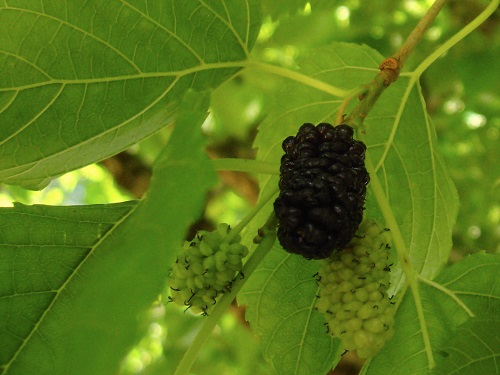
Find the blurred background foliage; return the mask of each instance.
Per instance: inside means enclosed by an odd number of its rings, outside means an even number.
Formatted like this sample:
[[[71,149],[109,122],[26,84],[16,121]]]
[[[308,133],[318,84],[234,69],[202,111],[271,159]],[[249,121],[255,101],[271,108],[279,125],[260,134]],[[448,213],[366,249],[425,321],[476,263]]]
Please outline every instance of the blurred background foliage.
[[[454,262],[467,254],[482,250],[500,252],[500,146],[500,68],[500,14],[498,10],[482,26],[439,59],[425,72],[421,82],[429,113],[435,125],[441,151],[459,193],[461,204],[454,233],[454,247],[450,261]],[[433,1],[429,0],[379,1],[344,0],[264,0],[263,5],[263,26],[253,53],[255,58],[286,67],[294,67],[297,57],[307,49],[320,47],[334,41],[368,44],[387,57],[397,49]],[[147,188],[154,158],[168,141],[171,129],[166,129],[112,158],[67,174],[55,180],[45,190],[34,192],[11,186],[0,186],[0,205],[9,207],[13,203],[61,205],[111,203],[142,197]],[[259,123],[266,115],[266,104],[277,84],[271,80],[263,81],[249,71],[217,88],[213,95],[210,115],[202,127],[209,140],[208,154],[213,158],[224,157],[252,158],[256,152],[251,147]],[[170,374],[200,327],[201,319],[164,302],[168,299],[166,295],[142,318],[148,333],[129,354],[123,363],[122,374]],[[234,307],[225,316],[193,369],[193,373],[214,374],[272,374],[271,370],[261,356],[257,338],[252,335],[244,320],[242,310]],[[192,236],[197,228],[210,229],[218,222],[237,223],[257,199],[259,189],[254,176],[231,172],[220,172],[220,184],[209,194],[204,217],[194,224],[187,237]],[[409,61],[406,69],[411,69],[482,11],[489,2],[485,0],[454,0],[442,11]],[[347,357],[336,370],[337,374],[358,373],[360,362]]]

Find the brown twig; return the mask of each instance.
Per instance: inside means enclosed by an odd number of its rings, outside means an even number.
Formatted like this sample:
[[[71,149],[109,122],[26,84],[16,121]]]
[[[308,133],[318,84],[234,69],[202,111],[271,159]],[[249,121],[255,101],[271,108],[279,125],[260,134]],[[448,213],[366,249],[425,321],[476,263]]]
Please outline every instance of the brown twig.
[[[361,126],[369,112],[383,92],[389,85],[397,80],[401,71],[410,55],[426,31],[435,19],[437,15],[444,6],[447,0],[436,0],[416,26],[396,53],[382,62],[379,67],[379,71],[373,80],[365,86],[365,92],[360,98],[360,102],[348,117],[344,123],[354,126]]]
[[[403,44],[399,49],[392,57],[396,60],[398,64],[398,68],[401,70],[405,64],[408,58],[414,49],[421,39],[426,30],[428,29],[435,19],[440,11],[444,6],[447,0],[436,0],[416,26],[412,31]]]

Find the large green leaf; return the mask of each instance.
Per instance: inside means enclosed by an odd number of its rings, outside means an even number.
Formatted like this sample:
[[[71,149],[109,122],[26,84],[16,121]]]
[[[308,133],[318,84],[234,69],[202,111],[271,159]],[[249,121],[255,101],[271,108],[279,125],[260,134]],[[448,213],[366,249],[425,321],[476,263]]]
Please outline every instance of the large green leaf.
[[[498,316],[500,309],[500,286],[498,282],[498,275],[500,271],[500,254],[492,255],[484,253],[478,253],[464,259],[456,264],[448,268],[432,282],[426,281],[418,284],[419,297],[415,298],[411,293],[407,293],[398,310],[398,315],[395,327],[396,335],[384,348],[380,355],[372,359],[370,363],[364,368],[363,374],[428,374],[431,369],[430,363],[440,359],[443,355],[443,348],[454,347],[456,342],[465,338],[468,334],[466,329],[460,329],[456,332],[457,327],[469,320],[474,321],[470,316]],[[425,324],[429,332],[430,347],[426,347],[422,334],[418,316],[421,305]],[[498,332],[493,329],[483,336],[489,343],[496,341]],[[466,363],[468,355],[465,355],[459,362]],[[484,327],[475,326],[477,330],[484,332]],[[455,343],[449,342],[452,337]],[[484,349],[481,354],[486,355]]]
[[[37,326],[44,314],[49,308],[65,283],[74,273],[89,254],[91,248],[118,222],[136,205],[133,201],[119,204],[72,207],[40,206],[26,206],[17,204],[14,208],[1,208],[0,213],[0,233],[1,239],[0,262],[0,363],[4,366],[8,365],[26,344],[25,340],[35,339]]]
[[[273,364],[278,374],[325,374],[333,367],[343,351],[339,348],[339,342],[326,334],[325,319],[314,309],[315,299],[310,298],[318,293],[318,288],[314,275],[318,270],[318,261],[308,261],[299,256],[285,253],[277,242],[245,286],[243,291],[239,294],[238,301],[247,305],[247,317],[256,333],[262,336],[261,344],[264,357]]]
[[[0,369],[2,374],[116,374],[121,359],[139,335],[138,318],[150,305],[163,289],[171,265],[182,242],[187,225],[199,215],[204,202],[206,190],[215,183],[215,174],[203,151],[203,141],[199,127],[205,118],[208,105],[208,96],[191,94],[181,108],[176,127],[168,145],[155,162],[153,177],[147,197],[131,210],[131,205],[53,208],[49,207],[17,207],[1,210],[0,218],[5,224],[1,226],[1,271],[0,319],[2,326]]]
[[[457,197],[452,183],[447,174],[436,149],[435,133],[427,115],[416,77],[410,74],[401,76],[397,82],[389,87],[365,120],[365,129],[368,154],[376,169],[376,174],[371,175],[372,182],[377,178],[384,191],[383,199],[376,197],[370,189],[367,195],[367,208],[365,216],[383,220],[383,212],[392,212],[398,224],[398,228],[403,238],[405,249],[399,249],[408,253],[416,273],[432,278],[446,264],[451,247],[451,233],[457,210]],[[288,136],[296,133],[302,123],[334,122],[337,110],[343,98],[331,95],[339,89],[350,90],[371,81],[376,74],[383,57],[369,47],[336,42],[329,47],[310,51],[302,56],[297,63],[303,76],[281,73],[279,78],[272,75],[263,77],[267,85],[274,89],[270,95],[271,109],[265,121],[261,124],[255,144],[258,148],[258,159],[279,163],[282,154],[281,143]],[[273,321],[272,315],[281,308],[275,301],[280,301],[281,291],[289,284],[285,277],[275,281],[282,287],[263,291],[272,306],[261,307],[261,301],[250,301],[244,293],[243,302],[256,302],[257,306],[248,310],[247,318],[262,336],[264,341],[270,340],[268,358],[278,358],[290,343],[277,340],[281,335],[282,325],[277,324],[263,328],[261,322]],[[273,257],[261,266],[249,282],[261,286],[265,281],[266,272],[277,272],[282,265],[280,257]],[[296,298],[303,303],[295,306],[297,313],[303,309],[312,307],[316,292],[310,292],[306,299],[298,289],[291,299]],[[393,267],[392,292],[401,291],[405,278],[397,264]],[[301,341],[302,330],[298,329],[289,341]],[[289,267],[291,273],[302,272],[300,267]],[[309,278],[318,270],[311,265]],[[262,179],[262,185],[273,179]],[[346,112],[357,103],[355,99]],[[272,251],[283,251],[278,246]]]
[[[438,375],[452,375],[456,374],[465,375],[488,374],[496,374],[500,373],[500,365],[498,362],[500,355],[500,320],[497,312],[496,315],[472,318],[458,327],[447,344],[440,349],[438,353],[438,364],[432,373]]]
[[[372,180],[377,177],[385,190],[387,201],[398,223],[414,266],[418,272],[431,277],[446,264],[451,246],[451,232],[457,212],[457,198],[453,185],[446,172],[436,149],[436,140],[433,128],[426,114],[425,105],[417,83],[411,75],[399,77],[397,82],[388,88],[365,121],[368,152],[377,172],[377,176],[371,176]],[[260,128],[255,144],[259,149],[258,158],[278,163],[282,154],[281,143],[286,136],[295,134],[302,123],[307,122],[317,123],[324,121],[333,123],[342,98],[335,97],[298,79],[294,81],[281,77],[275,85],[279,87],[272,97],[272,110]],[[298,61],[302,73],[317,80],[345,90],[353,89],[372,80],[383,57],[369,47],[343,43],[334,43],[330,47],[311,51]],[[369,190],[366,216],[381,217],[379,204]]]
[[[216,87],[240,68],[255,40],[259,27],[257,0],[220,1],[216,0],[151,0],[69,1],[34,2],[30,0],[4,1],[0,2],[0,65],[2,69],[0,86],[0,181],[34,189],[44,187],[53,177],[103,159],[128,147],[173,121],[179,98],[189,86],[199,90]]]

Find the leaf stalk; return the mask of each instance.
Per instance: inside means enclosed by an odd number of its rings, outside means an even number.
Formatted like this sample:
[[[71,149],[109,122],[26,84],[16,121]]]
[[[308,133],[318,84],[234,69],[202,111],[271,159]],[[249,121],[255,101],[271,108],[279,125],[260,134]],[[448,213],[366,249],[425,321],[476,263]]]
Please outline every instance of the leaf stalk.
[[[250,173],[259,174],[279,175],[279,164],[260,160],[247,159],[231,158],[220,158],[218,159],[213,159],[212,162],[213,165],[216,170],[227,170]]]

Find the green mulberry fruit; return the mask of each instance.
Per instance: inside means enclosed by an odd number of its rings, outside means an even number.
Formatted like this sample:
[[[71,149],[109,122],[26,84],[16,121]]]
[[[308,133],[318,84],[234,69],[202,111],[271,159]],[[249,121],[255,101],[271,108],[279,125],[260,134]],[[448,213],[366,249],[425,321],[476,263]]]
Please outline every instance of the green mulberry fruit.
[[[242,259],[248,255],[248,248],[240,243],[241,238],[238,234],[229,242],[225,241],[231,230],[228,224],[219,224],[216,230],[211,232],[205,231],[199,231],[193,240],[185,242],[181,253],[174,264],[168,284],[171,290],[171,300],[177,304],[186,306],[196,313],[209,314],[220,295],[229,290],[236,274],[242,270]]]
[[[322,265],[318,274],[318,281],[320,289],[315,308],[326,316],[328,333],[340,339],[345,350],[355,350],[360,358],[368,358],[375,355],[393,335],[394,309],[387,292],[390,281],[390,267],[389,260],[390,252],[388,232],[379,226],[376,222],[364,220],[360,226],[356,235],[341,253],[333,253],[329,258],[322,260]]]

